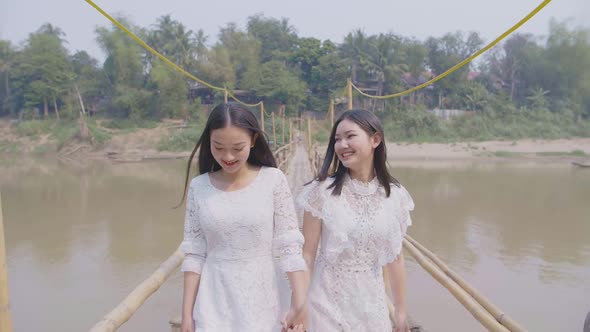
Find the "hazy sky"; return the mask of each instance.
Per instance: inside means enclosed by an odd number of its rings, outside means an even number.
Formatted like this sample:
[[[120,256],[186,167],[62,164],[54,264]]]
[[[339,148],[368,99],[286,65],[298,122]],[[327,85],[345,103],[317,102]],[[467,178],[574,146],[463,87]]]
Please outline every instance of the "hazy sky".
[[[373,0],[351,1],[319,0],[293,0],[289,1],[271,0],[212,0],[208,1],[186,0],[95,0],[97,4],[110,14],[122,14],[130,18],[135,24],[146,27],[154,24],[159,16],[170,14],[193,31],[203,29],[211,41],[215,41],[219,28],[229,22],[235,22],[243,29],[248,16],[258,13],[277,18],[286,17],[296,29],[299,36],[312,37],[340,42],[345,35],[353,29],[360,28],[369,34],[391,32],[423,39],[429,36],[440,36],[445,33],[459,30],[480,32],[487,43],[531,11],[542,0],[405,0]],[[71,50],[84,50],[101,59],[105,57],[95,41],[95,27],[108,25],[108,21],[83,0],[0,0],[0,38],[11,40],[15,45],[23,41],[44,22],[52,23],[64,31]],[[590,26],[590,0],[554,0],[518,31],[543,35],[547,33],[549,20],[553,17],[559,20],[571,19],[574,25]]]

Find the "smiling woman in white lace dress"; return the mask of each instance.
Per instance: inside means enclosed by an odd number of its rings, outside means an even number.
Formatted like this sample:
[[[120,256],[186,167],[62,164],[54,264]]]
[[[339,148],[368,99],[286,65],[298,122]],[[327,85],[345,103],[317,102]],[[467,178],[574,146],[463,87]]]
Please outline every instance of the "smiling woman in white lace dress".
[[[211,332],[238,331],[253,332],[280,331],[281,327],[302,330],[302,325],[293,326],[303,309],[306,297],[307,268],[302,256],[303,237],[298,228],[293,200],[285,176],[279,169],[255,117],[249,110],[237,104],[230,103],[217,106],[210,114],[204,130],[189,159],[185,184],[186,212],[183,241],[180,248],[186,255],[181,269],[184,273],[184,284],[182,314],[182,332]],[[273,252],[280,256],[279,267],[289,276],[292,292],[290,310],[281,318],[278,287]],[[198,150],[198,175],[188,184],[192,159]]]
[[[404,258],[401,253],[402,240],[411,221],[409,212],[415,208],[410,194],[388,171],[386,165],[387,157],[382,126],[374,114],[364,110],[351,110],[342,114],[335,124],[331,133],[325,158],[318,178],[304,188],[297,200],[304,210],[304,222],[303,231],[305,239],[303,254],[308,266],[313,269],[308,301],[308,314],[307,331],[314,332],[328,331],[381,332],[391,332],[392,328],[387,305],[382,271],[384,266],[388,270],[395,303],[395,332],[407,331]]]

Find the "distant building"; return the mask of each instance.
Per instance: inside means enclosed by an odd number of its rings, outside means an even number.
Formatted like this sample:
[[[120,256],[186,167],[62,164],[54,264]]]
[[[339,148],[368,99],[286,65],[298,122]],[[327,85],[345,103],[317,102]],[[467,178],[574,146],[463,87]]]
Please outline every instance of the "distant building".
[[[432,113],[438,117],[444,120],[448,120],[454,117],[463,116],[470,116],[474,114],[474,112],[472,111],[463,110],[455,109],[440,109],[436,108],[431,110],[427,110],[427,112]]]

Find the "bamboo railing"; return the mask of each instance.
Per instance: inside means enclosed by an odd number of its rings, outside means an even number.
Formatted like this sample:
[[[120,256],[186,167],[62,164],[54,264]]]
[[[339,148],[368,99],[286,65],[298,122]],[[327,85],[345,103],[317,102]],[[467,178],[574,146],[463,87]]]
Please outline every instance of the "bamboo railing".
[[[4,229],[2,205],[1,192],[0,195],[0,332],[12,332],[13,330],[11,314],[9,301],[8,284],[5,244]]]
[[[157,291],[164,282],[168,279],[170,275],[178,269],[184,258],[184,254],[178,248],[167,260],[162,263],[156,271],[139,285],[116,307],[109,313],[90,330],[92,332],[109,332],[116,331],[122,325],[131,318],[131,317],[152,294]]]
[[[277,167],[285,172],[287,172],[286,171],[285,167],[288,161],[294,150],[293,148],[295,143],[295,142],[291,141],[291,142],[287,144],[282,146],[273,152],[277,161]]]
[[[504,332],[508,331],[517,332],[527,331],[501,311],[479,292],[446,266],[443,262],[427,249],[407,234],[403,242],[404,248],[411,254],[418,264],[428,272],[432,277],[449,291],[472,315],[476,319],[489,331],[496,332]]]
[[[432,277],[450,292],[483,327],[492,332],[522,332],[526,330],[508,316],[486,298],[482,294],[469,284],[430,251],[407,234],[403,242],[404,247],[422,268],[432,275]],[[178,250],[160,266],[156,272],[133,290],[121,303],[94,326],[91,332],[97,332],[114,331],[129,319],[135,312],[165,281],[181,264],[183,257],[182,253]],[[283,169],[293,152],[296,143],[293,132],[293,121],[289,119],[288,143],[273,151],[279,168]],[[316,148],[312,141],[312,136],[310,120],[308,119],[306,136],[308,155],[314,177],[318,172],[321,165],[321,160]],[[390,317],[393,321],[395,309],[390,299],[391,291],[388,280],[387,273],[384,269],[384,276]],[[169,321],[173,332],[180,330],[180,321],[177,316]],[[414,331],[423,329],[414,327]],[[282,135],[286,135],[283,130]]]
[[[406,240],[416,247],[419,251],[431,260],[439,269],[464,290],[486,310],[493,316],[496,321],[503,325],[511,331],[516,332],[527,331],[515,321],[503,312],[481,293],[468,283],[460,276],[452,270],[441,260],[433,253],[411,237],[407,235]]]

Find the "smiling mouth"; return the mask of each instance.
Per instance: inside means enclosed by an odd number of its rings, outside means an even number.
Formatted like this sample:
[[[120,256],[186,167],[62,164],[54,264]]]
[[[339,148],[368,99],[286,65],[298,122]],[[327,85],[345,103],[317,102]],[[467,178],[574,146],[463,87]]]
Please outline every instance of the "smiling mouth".
[[[346,152],[341,154],[341,158],[345,159],[353,155],[355,153],[353,152]]]
[[[221,161],[227,166],[231,166],[229,167],[233,166],[238,163],[237,159],[236,161],[231,162]]]

